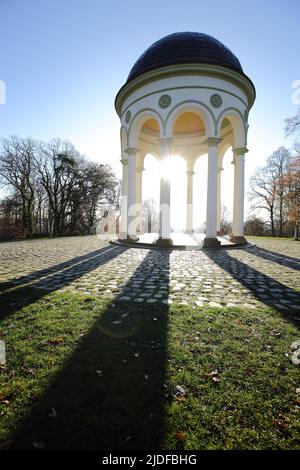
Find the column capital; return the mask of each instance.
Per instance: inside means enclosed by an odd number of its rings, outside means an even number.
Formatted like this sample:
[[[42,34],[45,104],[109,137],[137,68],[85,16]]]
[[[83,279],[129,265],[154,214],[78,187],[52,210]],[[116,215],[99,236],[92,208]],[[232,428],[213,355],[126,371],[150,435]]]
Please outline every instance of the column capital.
[[[128,159],[121,159],[120,161],[122,164],[123,165],[128,165]]]
[[[220,172],[224,170],[224,168],[220,167],[218,167],[217,170],[218,173],[222,173]]]
[[[189,176],[192,176],[196,173],[193,171],[188,171],[185,173]]]
[[[217,146],[223,139],[214,137],[210,137],[203,143],[206,143],[209,147],[213,146]]]
[[[141,151],[140,150],[140,149],[132,147],[129,147],[123,151],[129,155],[133,155],[134,156]]]
[[[243,155],[248,152],[248,149],[245,147],[241,147],[233,149],[232,150],[234,155],[237,156]]]
[[[137,173],[141,173],[146,169],[143,167],[137,167],[136,170]]]

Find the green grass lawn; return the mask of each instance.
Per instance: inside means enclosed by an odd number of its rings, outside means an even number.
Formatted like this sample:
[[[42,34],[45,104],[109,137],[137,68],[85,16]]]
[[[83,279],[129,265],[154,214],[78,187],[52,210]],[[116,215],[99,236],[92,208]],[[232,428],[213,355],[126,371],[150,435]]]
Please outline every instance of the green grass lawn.
[[[140,305],[136,303],[113,303],[100,298],[70,293],[46,293],[40,290],[21,289],[0,295],[1,340],[5,341],[7,352],[7,365],[0,370],[0,441],[3,447],[20,448],[43,447],[47,448],[155,449],[300,449],[300,387],[299,368],[292,364],[290,344],[300,337],[299,331],[292,318],[285,317],[269,308],[246,310],[235,308],[196,308],[180,305]]]

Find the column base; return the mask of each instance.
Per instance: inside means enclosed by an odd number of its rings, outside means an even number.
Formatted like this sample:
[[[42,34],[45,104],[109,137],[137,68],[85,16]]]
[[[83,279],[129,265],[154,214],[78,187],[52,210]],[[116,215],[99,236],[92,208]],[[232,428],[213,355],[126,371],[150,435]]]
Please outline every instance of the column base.
[[[190,235],[191,235],[195,232],[192,230],[185,230],[184,233]]]
[[[222,235],[220,230],[217,231],[217,236],[221,236]]]
[[[173,246],[173,240],[170,238],[163,238],[159,237],[156,241],[155,244],[163,247],[169,247]]]
[[[136,242],[140,239],[139,238],[138,236],[133,236],[127,235],[127,239],[125,239],[129,242]]]
[[[221,243],[217,238],[205,238],[203,242],[203,247],[211,248],[214,247],[218,247],[222,244]]]
[[[127,239],[127,234],[125,233],[121,233],[120,235],[119,233],[118,240],[121,241],[126,241]]]
[[[243,244],[247,243],[247,239],[245,237],[241,236],[237,236],[231,235],[230,237],[230,241],[233,243],[239,244]]]

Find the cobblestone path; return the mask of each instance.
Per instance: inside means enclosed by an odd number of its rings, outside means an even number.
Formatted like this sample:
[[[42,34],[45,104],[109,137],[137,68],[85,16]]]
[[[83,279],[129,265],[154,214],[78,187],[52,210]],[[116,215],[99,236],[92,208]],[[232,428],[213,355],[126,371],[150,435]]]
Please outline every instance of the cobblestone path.
[[[106,296],[122,301],[131,300],[141,303],[173,302],[186,303],[200,306],[207,304],[214,306],[242,306],[255,309],[260,304],[270,305],[281,311],[300,312],[300,243],[291,240],[265,239],[256,238],[251,240],[258,245],[243,249],[206,251],[163,251],[121,247],[110,245],[94,236],[0,243],[0,273],[1,291],[12,285],[29,285],[51,291],[61,289]]]

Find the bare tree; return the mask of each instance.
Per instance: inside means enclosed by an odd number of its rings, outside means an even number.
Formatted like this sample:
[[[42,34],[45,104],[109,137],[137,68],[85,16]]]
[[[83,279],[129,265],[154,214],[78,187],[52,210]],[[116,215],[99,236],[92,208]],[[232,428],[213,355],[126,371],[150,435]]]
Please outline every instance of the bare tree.
[[[285,119],[285,132],[286,136],[291,136],[300,135],[300,108],[299,108],[295,116]]]
[[[228,208],[224,205],[223,204],[221,208],[220,219],[220,231],[221,235],[226,235],[230,234],[232,227],[231,221],[230,220]]]
[[[293,224],[294,228],[294,237],[297,241],[300,235],[299,231],[300,221],[300,154],[295,156],[294,156],[287,169],[285,173],[283,178],[284,184],[284,201],[287,207],[288,212],[288,216],[289,222]]]
[[[77,169],[80,156],[73,145],[68,141],[64,141],[60,139],[53,139],[48,143],[39,143],[39,153],[35,160],[37,170],[39,177],[39,183],[42,185],[46,192],[51,213],[52,224],[51,229],[53,236],[59,236],[63,234],[67,224],[67,206],[70,201],[71,195],[77,181]]]
[[[268,157],[265,167],[258,168],[250,180],[250,201],[252,201],[252,210],[263,209],[267,211],[269,215],[269,219],[273,236],[276,236],[276,226],[278,225],[279,236],[283,236],[283,231],[286,215],[284,208],[284,196],[285,184],[284,177],[291,160],[291,155],[288,149],[284,147],[279,147],[272,155]]]
[[[34,157],[36,150],[35,142],[31,138],[24,139],[17,136],[12,136],[8,139],[2,139],[2,151],[0,155],[0,176],[2,184],[16,190],[20,196],[22,201],[22,214],[23,226],[26,231],[28,236],[32,236],[33,232],[33,212],[35,192],[34,179],[34,174],[35,170],[34,163]]]
[[[141,216],[142,220],[142,224],[143,230],[147,233],[153,232],[157,232],[159,228],[159,213],[157,205],[154,199],[146,199],[142,204]]]
[[[245,235],[257,235],[259,236],[264,234],[265,224],[264,220],[261,218],[254,216],[250,216],[245,222],[244,227],[244,231]]]
[[[282,237],[283,236],[284,216],[284,197],[285,181],[284,176],[286,173],[290,163],[291,159],[291,155],[288,149],[282,146],[281,145],[267,160],[267,170],[275,184],[275,199],[277,211],[276,212],[276,216],[278,221],[279,229],[279,236]]]
[[[120,194],[120,185],[109,165],[89,161],[77,151],[69,141],[54,139],[47,143],[37,142],[32,139],[24,139],[14,136],[2,142],[2,152],[0,156],[0,182],[9,188],[13,195],[17,192],[22,208],[22,225],[27,235],[31,236],[34,232],[39,235],[48,234],[59,236],[70,234],[92,233],[97,219],[101,218],[108,208],[119,206]],[[11,212],[2,212],[1,227],[3,220],[13,220]]]
[[[268,214],[272,232],[272,236],[275,236],[275,228],[274,217],[275,209],[276,187],[276,183],[272,177],[268,172],[266,167],[257,169],[250,179],[250,187],[249,198],[252,203],[251,210],[266,210]]]

